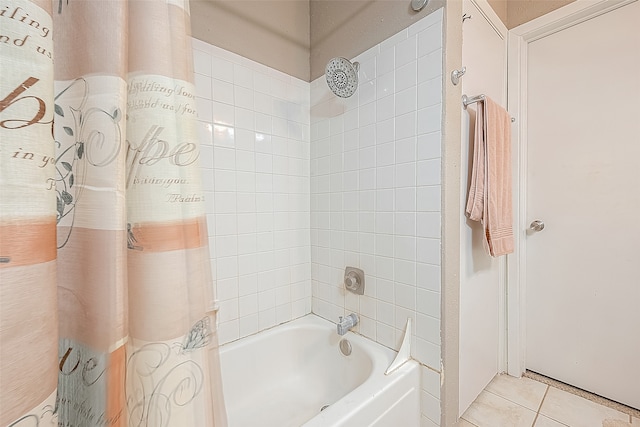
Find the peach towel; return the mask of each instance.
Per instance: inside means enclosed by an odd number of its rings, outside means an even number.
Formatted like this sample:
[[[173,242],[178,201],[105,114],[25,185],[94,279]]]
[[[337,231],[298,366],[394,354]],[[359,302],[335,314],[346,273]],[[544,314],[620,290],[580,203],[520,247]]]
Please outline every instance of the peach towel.
[[[474,143],[474,152],[471,181],[466,208],[466,213],[470,219],[481,222],[483,226],[485,239],[485,246],[491,256],[495,257],[514,252],[512,193],[511,145],[510,136],[510,116],[505,110],[489,98],[485,96],[485,100],[477,103],[477,110]]]

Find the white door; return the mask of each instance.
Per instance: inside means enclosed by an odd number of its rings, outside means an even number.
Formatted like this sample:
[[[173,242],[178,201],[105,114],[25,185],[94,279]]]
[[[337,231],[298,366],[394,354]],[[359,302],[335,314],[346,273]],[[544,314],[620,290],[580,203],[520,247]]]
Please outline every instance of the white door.
[[[527,233],[526,244],[526,368],[636,408],[640,408],[640,33],[640,2],[635,2],[528,43],[527,96],[527,181],[526,212],[527,224],[537,219],[544,222],[544,230]]]
[[[501,283],[501,274],[504,270],[504,260],[491,258],[483,248],[483,232],[480,223],[465,218],[461,222],[460,286],[459,413],[462,414],[497,373],[504,368],[500,366],[501,334],[501,313],[504,309],[504,301],[500,298],[504,293]],[[460,80],[463,90],[469,97],[484,94],[502,105],[506,104],[506,29],[486,1],[466,1],[462,6],[466,18],[463,24],[463,64],[466,68],[466,73]],[[469,180],[470,160],[472,152],[476,105],[472,104],[463,113],[462,125],[461,192],[461,204],[465,207]],[[459,214],[464,216],[464,210]]]

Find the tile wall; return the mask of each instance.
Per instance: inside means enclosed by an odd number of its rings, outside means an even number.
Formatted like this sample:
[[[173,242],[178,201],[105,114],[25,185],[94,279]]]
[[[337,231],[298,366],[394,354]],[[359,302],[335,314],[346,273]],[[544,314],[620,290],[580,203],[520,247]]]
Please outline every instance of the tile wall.
[[[311,311],[310,202],[309,158],[310,154],[309,83],[193,38],[195,78],[201,147],[201,166],[203,170],[212,271],[219,305],[219,335],[221,343],[226,343],[307,314]]]
[[[310,84],[193,38],[200,137],[212,267],[219,305],[219,333],[223,344],[312,312],[333,321],[353,311],[361,317],[356,331],[386,346],[398,349],[408,317],[413,319],[412,356],[422,363],[422,427],[440,425],[440,274],[442,71],[442,9],[353,59],[360,62],[360,86],[353,96],[344,100],[330,93],[323,76]],[[358,297],[343,291],[342,276],[346,265],[362,268],[366,275],[366,295]]]
[[[398,349],[403,336],[407,318],[413,318],[412,356],[423,364],[422,426],[440,425],[440,391],[441,183],[442,66],[442,10],[439,10],[353,59],[360,63],[358,91],[350,98],[338,98],[329,91],[323,76],[311,83],[311,267],[313,312],[332,321],[353,311],[361,316],[358,332],[388,347]],[[345,292],[342,282],[345,266],[359,267],[365,271],[365,295],[358,296]]]

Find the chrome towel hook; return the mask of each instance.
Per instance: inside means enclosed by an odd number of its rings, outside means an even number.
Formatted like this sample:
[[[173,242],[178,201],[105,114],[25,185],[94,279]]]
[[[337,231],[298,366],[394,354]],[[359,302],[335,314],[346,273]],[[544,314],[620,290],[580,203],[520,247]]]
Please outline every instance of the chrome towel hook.
[[[460,70],[454,69],[451,73],[451,80],[454,85],[458,85],[459,82],[461,77],[466,73],[466,67],[463,66]]]

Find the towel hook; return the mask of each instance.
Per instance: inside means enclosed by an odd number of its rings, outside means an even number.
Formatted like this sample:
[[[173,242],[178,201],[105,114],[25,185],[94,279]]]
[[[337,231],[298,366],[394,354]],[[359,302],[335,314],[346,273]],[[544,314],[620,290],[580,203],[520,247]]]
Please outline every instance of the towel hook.
[[[451,80],[454,85],[458,85],[460,79],[466,72],[466,68],[464,65],[460,70],[454,69],[451,73]]]

